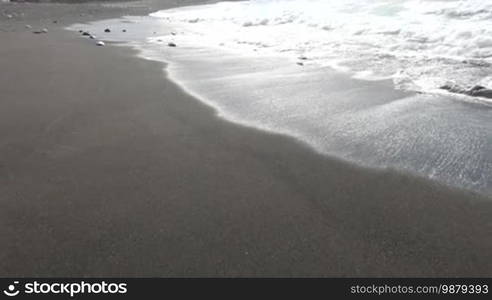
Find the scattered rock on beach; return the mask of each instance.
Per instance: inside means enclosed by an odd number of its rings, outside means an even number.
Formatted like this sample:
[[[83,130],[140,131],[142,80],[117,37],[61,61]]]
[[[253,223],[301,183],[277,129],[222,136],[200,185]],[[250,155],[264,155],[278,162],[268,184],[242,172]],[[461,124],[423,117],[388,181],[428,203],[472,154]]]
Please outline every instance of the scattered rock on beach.
[[[168,45],[170,47],[177,47],[177,45],[175,43],[171,42],[169,42]]]
[[[309,59],[305,56],[299,56],[298,59],[302,60],[306,60]]]
[[[25,25],[26,30],[27,29],[31,29],[33,27],[30,25]]]
[[[122,32],[124,32],[124,33],[128,31],[125,29],[123,29]]]
[[[98,38],[94,35],[89,35],[89,38],[91,39],[95,39]]]
[[[105,46],[105,43],[103,41],[99,41],[95,44],[98,46]]]
[[[86,36],[90,36],[91,34],[89,32],[85,31],[81,33],[83,34],[81,35]]]
[[[34,34],[41,34],[48,33],[48,30],[45,28],[41,29],[43,30],[33,31]]]
[[[111,32],[111,30],[107,28],[103,31],[107,33]]]
[[[302,66],[304,66],[304,63],[302,62],[297,62],[297,65]]]

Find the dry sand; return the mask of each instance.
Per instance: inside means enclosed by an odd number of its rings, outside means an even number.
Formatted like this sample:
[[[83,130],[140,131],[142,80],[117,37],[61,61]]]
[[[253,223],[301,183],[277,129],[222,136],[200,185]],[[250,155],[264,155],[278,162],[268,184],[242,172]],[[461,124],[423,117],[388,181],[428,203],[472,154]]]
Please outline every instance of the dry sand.
[[[450,189],[429,181],[388,171],[368,170],[317,154],[290,138],[241,127],[217,118],[213,110],[194,99],[164,77],[162,64],[136,58],[132,50],[113,46],[99,47],[62,27],[70,23],[132,13],[141,14],[156,7],[116,7],[18,4],[17,9],[26,12],[21,20],[2,19],[0,34],[0,239],[0,276],[492,276],[492,199],[462,191]],[[28,23],[36,27],[49,27],[49,33],[35,35],[23,26]],[[0,12],[8,7],[12,10],[12,4],[0,4]]]

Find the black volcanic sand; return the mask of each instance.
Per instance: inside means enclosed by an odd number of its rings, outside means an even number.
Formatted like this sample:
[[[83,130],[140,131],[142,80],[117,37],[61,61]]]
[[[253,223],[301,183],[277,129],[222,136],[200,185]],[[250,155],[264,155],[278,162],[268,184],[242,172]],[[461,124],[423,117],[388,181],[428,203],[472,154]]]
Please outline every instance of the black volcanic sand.
[[[217,118],[213,110],[194,99],[164,77],[162,64],[137,58],[133,50],[116,46],[96,47],[94,42],[62,29],[62,25],[128,14],[144,14],[158,7],[140,7],[132,2],[121,6],[104,7],[93,4],[68,5],[64,4],[0,4],[0,11],[25,11],[24,17],[8,19],[0,15],[0,216],[0,276],[382,276],[492,276],[492,199],[463,191],[450,189],[426,180],[387,171],[368,170],[317,154],[291,138],[266,133],[235,125]],[[49,27],[49,33],[34,35],[25,25]]]

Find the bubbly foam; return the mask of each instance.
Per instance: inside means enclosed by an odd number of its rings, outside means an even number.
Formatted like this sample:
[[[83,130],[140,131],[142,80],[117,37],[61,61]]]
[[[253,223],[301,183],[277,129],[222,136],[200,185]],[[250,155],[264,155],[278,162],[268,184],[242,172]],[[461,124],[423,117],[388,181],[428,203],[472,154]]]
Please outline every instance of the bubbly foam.
[[[368,79],[392,78],[398,88],[422,91],[429,91],[445,84],[453,83],[465,86],[478,84],[492,87],[492,5],[491,1],[469,0],[464,1],[372,0],[253,0],[245,2],[227,2],[161,11],[151,15],[179,29],[181,33],[174,38],[181,43],[226,48],[230,50],[291,56],[294,60],[301,57],[318,66],[331,66],[352,73],[355,77]]]

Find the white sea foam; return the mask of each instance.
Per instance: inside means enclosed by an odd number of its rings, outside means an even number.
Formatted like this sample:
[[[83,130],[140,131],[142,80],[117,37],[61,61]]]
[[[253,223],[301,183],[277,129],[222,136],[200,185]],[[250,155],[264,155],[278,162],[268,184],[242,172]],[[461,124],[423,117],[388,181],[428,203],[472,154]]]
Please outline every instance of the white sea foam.
[[[482,84],[491,86],[492,60],[492,2],[477,0],[455,1],[405,0],[252,0],[245,2],[227,2],[161,11],[151,15],[182,31],[175,38],[178,42],[215,47],[247,52],[252,51],[289,56],[294,59],[300,56],[308,58],[310,63],[322,66],[333,66],[352,73],[359,78],[393,78],[395,85],[404,89],[428,91],[446,83],[453,82],[464,86]]]

